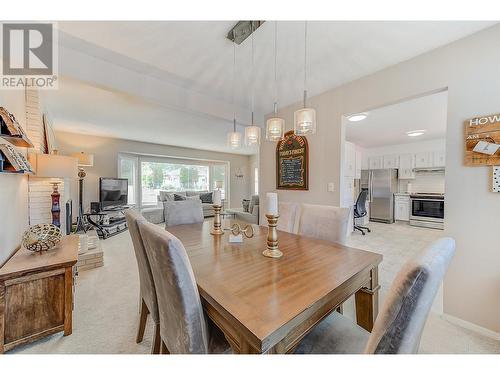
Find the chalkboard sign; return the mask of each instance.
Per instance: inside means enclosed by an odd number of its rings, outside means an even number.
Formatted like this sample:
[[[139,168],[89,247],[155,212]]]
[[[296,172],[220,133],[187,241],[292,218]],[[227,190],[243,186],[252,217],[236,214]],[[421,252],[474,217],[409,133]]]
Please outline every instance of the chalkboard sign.
[[[276,154],[276,165],[277,189],[287,190],[308,190],[308,145],[306,137],[294,135],[293,131],[289,131],[285,135],[283,139],[277,143]]]

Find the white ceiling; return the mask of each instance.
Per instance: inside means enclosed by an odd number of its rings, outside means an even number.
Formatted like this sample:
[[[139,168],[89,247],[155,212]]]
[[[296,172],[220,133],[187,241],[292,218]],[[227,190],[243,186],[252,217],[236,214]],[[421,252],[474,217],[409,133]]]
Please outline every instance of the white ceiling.
[[[235,21],[187,21],[137,22],[127,21],[93,22],[59,22],[61,33],[83,42],[78,50],[96,56],[99,50],[114,52],[105,58],[123,66],[122,57],[143,64],[142,71],[148,74],[147,65],[157,76],[159,71],[175,86],[227,104],[231,102],[233,45],[225,36]],[[310,96],[314,95],[411,58],[490,26],[493,22],[466,22],[444,21],[437,22],[313,21],[308,25],[308,91]],[[85,132],[117,133],[122,123],[129,123],[128,116],[150,119],[139,127],[129,126],[126,134],[120,129],[121,138],[126,138],[165,143],[221,151],[230,151],[225,144],[225,134],[228,130],[227,116],[218,123],[212,116],[208,119],[204,116],[207,106],[192,111],[193,102],[186,100],[191,106],[186,127],[192,127],[192,133],[171,137],[172,130],[177,130],[180,119],[186,113],[177,107],[167,108],[146,103],[136,104],[124,110],[108,111],[102,100],[108,100],[111,108],[123,102],[117,93],[103,93],[101,89],[81,87],[76,82],[66,85],[60,82],[61,90],[48,94],[53,105],[50,109],[56,128],[63,127],[67,130],[85,127]],[[273,104],[274,22],[266,22],[255,33],[255,72],[252,79],[250,38],[237,48],[237,84],[235,96],[239,109],[236,117],[244,124],[248,121],[252,100],[252,84],[255,89],[255,113],[262,114],[270,112]],[[278,26],[278,58],[279,104],[284,106],[301,100],[303,87],[303,22],[279,21]],[[89,116],[84,108],[101,108]],[[159,128],[170,136],[161,137],[155,133]],[[84,104],[74,102],[70,97],[81,98]],[[239,152],[247,154],[256,151],[245,149]],[[64,115],[65,123],[58,121]]]
[[[229,128],[219,129],[220,121],[209,116],[174,110],[153,104],[135,97],[89,85],[67,77],[61,77],[58,90],[47,90],[42,93],[43,104],[57,130],[71,132],[153,143],[171,145],[215,151],[228,152],[232,151],[225,144],[225,131]],[[256,152],[255,148],[245,147],[237,151],[241,154],[251,154]],[[207,131],[211,128],[219,131]]]
[[[435,94],[429,95],[373,110],[367,113],[368,117],[364,120],[357,122],[345,121],[346,125],[346,139],[351,142],[366,148],[370,148],[377,147],[410,143],[434,139],[444,138],[446,133],[447,117],[447,91]],[[413,137],[409,136],[405,133],[414,130],[425,130],[424,135]]]

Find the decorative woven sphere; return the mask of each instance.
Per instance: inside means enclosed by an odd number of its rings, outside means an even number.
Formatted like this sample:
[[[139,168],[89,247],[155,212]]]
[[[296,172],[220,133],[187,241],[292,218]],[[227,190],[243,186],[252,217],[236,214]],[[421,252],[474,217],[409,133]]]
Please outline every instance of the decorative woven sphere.
[[[24,233],[22,237],[22,245],[27,249],[31,251],[37,252],[49,250],[56,246],[56,244],[60,241],[61,237],[61,230],[56,226],[52,224],[38,224],[33,226],[32,226],[27,230]]]

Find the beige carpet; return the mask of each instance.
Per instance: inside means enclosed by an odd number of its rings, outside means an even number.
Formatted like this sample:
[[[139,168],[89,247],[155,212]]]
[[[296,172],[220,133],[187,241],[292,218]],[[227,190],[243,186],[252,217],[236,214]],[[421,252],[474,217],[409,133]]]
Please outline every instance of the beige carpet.
[[[67,337],[57,334],[34,343],[16,348],[8,353],[49,353],[53,354],[66,353],[82,354],[118,353],[138,354],[149,353],[152,334],[152,325],[149,320],[144,341],[140,344],[135,344],[135,338],[138,315],[138,299],[139,291],[136,264],[129,234],[126,232],[101,242],[104,251],[105,267],[80,272],[77,282],[73,334]],[[380,277],[383,297],[392,279],[404,260],[421,247],[442,233],[438,231],[419,230],[409,226],[397,225],[372,224],[373,232],[367,236],[355,235],[350,239],[351,245],[380,252],[384,255],[384,260],[380,268]],[[500,353],[500,342],[482,336],[456,326],[442,319],[437,314],[431,314],[423,335],[420,352],[425,353]]]

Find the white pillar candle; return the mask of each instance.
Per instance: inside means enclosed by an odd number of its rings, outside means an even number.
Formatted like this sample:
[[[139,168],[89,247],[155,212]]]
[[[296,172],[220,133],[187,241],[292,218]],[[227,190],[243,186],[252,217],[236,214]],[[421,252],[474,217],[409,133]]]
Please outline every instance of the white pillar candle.
[[[275,216],[278,215],[278,197],[277,193],[268,193],[266,194],[267,200],[267,205],[266,210],[267,208],[266,214]]]
[[[221,191],[219,190],[215,190],[213,193],[213,205],[221,206]]]

